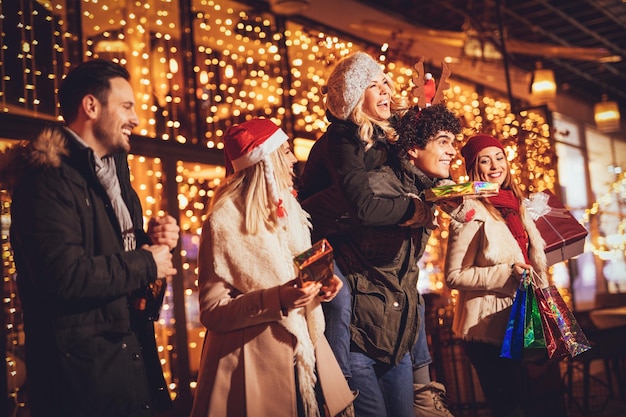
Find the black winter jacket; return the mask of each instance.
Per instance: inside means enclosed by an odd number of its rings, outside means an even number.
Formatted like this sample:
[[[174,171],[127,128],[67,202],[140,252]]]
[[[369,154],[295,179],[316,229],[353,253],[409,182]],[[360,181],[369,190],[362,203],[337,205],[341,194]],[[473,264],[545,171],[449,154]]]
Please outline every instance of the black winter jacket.
[[[119,224],[107,195],[95,175],[93,152],[76,141],[68,131],[59,128],[45,131],[36,141],[13,149],[3,165],[4,177],[12,191],[10,238],[16,261],[18,290],[24,313],[26,359],[32,417],[152,416],[156,408],[169,406],[169,398],[155,345],[153,323],[142,320],[129,307],[129,294],[142,288],[157,277],[156,265],[149,251],[141,249],[124,252]],[[140,201],[131,186],[126,154],[115,156],[123,196],[133,219],[138,247],[149,242],[144,231]]]
[[[417,259],[422,245],[423,229],[396,226],[412,217],[415,208],[413,201],[407,195],[385,196],[376,195],[370,183],[371,173],[388,163],[388,146],[382,137],[368,151],[358,136],[357,127],[353,122],[338,120],[329,115],[332,122],[327,131],[314,145],[301,178],[299,193],[303,206],[312,216],[314,238],[327,237],[334,248],[335,260],[351,286],[353,309],[351,331],[353,348],[364,352],[372,358],[386,364],[397,364],[414,345],[417,335],[417,306],[419,299],[416,287],[418,274]]]

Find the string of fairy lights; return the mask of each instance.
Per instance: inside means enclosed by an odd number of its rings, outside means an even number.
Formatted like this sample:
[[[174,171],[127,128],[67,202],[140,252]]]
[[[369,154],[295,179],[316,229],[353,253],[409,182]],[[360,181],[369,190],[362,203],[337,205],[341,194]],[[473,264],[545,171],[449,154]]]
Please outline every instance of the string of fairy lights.
[[[285,31],[279,31],[272,15],[227,0],[192,0],[194,34],[194,63],[189,74],[183,72],[184,53],[181,43],[178,2],[170,0],[120,2],[96,0],[82,0],[81,5],[85,56],[115,59],[130,70],[140,121],[138,134],[163,141],[174,141],[202,149],[223,149],[222,137],[229,126],[253,116],[272,117],[279,125],[285,116],[291,115],[297,135],[315,139],[327,125],[321,89],[333,63],[361,46],[324,32],[287,21]],[[132,155],[129,160],[133,184],[141,198],[146,217],[163,214],[164,176],[175,175],[182,240],[182,277],[185,288],[191,371],[197,370],[204,331],[199,323],[197,311],[197,250],[200,232],[210,200],[224,173],[224,168],[179,161],[175,173],[164,173],[161,159]],[[51,116],[58,117],[58,110],[45,102],[54,98],[62,73],[72,64],[66,59],[68,43],[77,37],[67,31],[65,1],[37,1],[38,8],[21,8],[18,37],[19,51],[5,47],[9,41],[5,34],[7,22],[0,16],[2,35],[0,58],[20,63],[25,78],[18,79],[1,63],[1,110],[52,108]],[[556,188],[555,158],[545,114],[530,111],[514,116],[506,99],[477,93],[474,86],[450,79],[452,88],[446,92],[447,105],[461,116],[464,129],[458,144],[460,148],[464,137],[476,131],[492,133],[503,140],[513,173],[521,178],[523,189],[530,191]],[[175,322],[170,284],[157,327],[157,345],[172,397],[176,397],[180,382],[171,363],[176,360],[173,330]],[[442,274],[446,234],[445,219],[443,227],[434,233],[427,248],[430,285],[436,291],[442,290],[444,280]],[[398,87],[408,92],[414,63],[388,59],[393,45],[387,44],[375,51]],[[33,17],[47,15],[49,44],[62,59],[46,69],[37,66],[36,52],[43,46],[37,40]],[[189,94],[195,98],[201,124],[196,136],[191,136]],[[458,158],[452,166],[453,178],[464,180],[462,159]],[[17,297],[12,286],[4,300],[5,308],[11,309]],[[19,332],[15,308],[7,324],[9,331]],[[5,263],[4,285],[13,281],[12,266]],[[186,91],[186,77],[195,77],[196,91]],[[3,91],[21,91],[17,97],[7,97]],[[13,395],[17,399],[19,388],[16,384]],[[3,245],[3,257],[11,250]],[[10,85],[20,85],[21,89],[9,89]]]

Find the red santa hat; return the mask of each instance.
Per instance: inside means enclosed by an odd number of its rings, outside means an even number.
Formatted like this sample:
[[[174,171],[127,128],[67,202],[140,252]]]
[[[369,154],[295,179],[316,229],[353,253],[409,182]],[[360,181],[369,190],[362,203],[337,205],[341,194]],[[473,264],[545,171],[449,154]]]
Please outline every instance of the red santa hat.
[[[282,217],[284,213],[282,202],[279,198],[277,185],[272,164],[269,156],[281,146],[288,138],[287,134],[269,119],[256,118],[231,127],[226,133],[224,137],[225,163],[228,175],[237,172],[261,162],[264,164],[264,169],[270,200],[276,204],[278,217]]]

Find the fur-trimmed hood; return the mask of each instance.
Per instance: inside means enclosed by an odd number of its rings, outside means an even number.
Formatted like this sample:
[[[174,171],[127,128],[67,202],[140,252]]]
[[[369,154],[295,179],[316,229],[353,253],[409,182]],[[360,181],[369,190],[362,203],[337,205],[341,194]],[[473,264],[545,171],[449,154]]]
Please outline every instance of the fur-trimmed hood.
[[[66,135],[62,128],[47,128],[41,132],[35,140],[31,141],[23,141],[14,146],[7,148],[0,153],[0,186],[5,189],[11,192],[25,171],[33,169],[48,167],[55,168],[60,167],[63,156],[68,156],[69,152]]]

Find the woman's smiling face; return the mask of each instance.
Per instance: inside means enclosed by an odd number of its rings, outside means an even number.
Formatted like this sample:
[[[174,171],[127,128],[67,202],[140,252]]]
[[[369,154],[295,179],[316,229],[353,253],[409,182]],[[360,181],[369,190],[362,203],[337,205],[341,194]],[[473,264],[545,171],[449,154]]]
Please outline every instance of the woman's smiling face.
[[[483,149],[479,152],[476,161],[478,165],[478,170],[481,181],[497,183],[501,186],[507,177],[508,173],[508,165],[505,153],[502,149],[496,146],[491,146]]]
[[[391,114],[391,89],[387,78],[382,72],[371,81],[369,86],[365,89],[362,107],[362,111],[371,117],[377,120],[386,120],[390,118]]]

